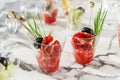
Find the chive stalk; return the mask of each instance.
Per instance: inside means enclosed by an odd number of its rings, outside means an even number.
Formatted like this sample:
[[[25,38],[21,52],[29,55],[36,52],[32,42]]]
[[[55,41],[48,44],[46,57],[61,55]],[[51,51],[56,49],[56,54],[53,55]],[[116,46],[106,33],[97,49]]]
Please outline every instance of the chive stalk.
[[[100,34],[103,28],[103,27],[105,20],[108,10],[105,9],[103,10],[102,4],[98,11],[97,15],[94,20],[94,32],[95,36],[94,45],[96,45],[96,44],[99,39]]]

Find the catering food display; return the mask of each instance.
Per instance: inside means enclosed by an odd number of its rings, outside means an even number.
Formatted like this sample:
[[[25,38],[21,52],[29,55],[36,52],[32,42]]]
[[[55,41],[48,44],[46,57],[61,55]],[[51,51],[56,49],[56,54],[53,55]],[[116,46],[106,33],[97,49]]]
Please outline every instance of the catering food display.
[[[13,37],[17,35],[17,40],[19,41],[18,38],[21,40],[20,42],[15,42],[15,44],[23,45],[29,49],[33,51],[34,55],[31,59],[35,58],[37,60],[37,64],[39,64],[34,67],[40,69],[39,70],[41,71],[37,71],[37,69],[33,69],[36,70],[38,74],[39,73],[50,76],[54,73],[62,71],[64,68],[63,72],[68,72],[73,70],[71,69],[81,69],[80,64],[83,68],[90,64],[94,59],[94,56],[99,39],[104,26],[104,25],[108,10],[104,8],[102,4],[100,6],[95,17],[93,16],[93,12],[92,12],[95,6],[93,1],[91,1],[89,7],[86,7],[91,10],[90,11],[90,16],[87,12],[89,11],[83,6],[81,5],[77,5],[80,3],[76,3],[77,1],[68,0],[64,0],[58,1],[62,3],[59,3],[54,0],[44,0],[45,4],[43,4],[42,8],[44,8],[43,12],[39,12],[34,15],[34,16],[30,14],[24,12],[20,13],[16,11],[10,11],[10,16],[8,13],[7,18],[8,18],[12,20],[13,19],[19,22],[20,24],[19,28],[16,31],[11,37]],[[13,68],[13,63],[8,60],[4,57],[0,57],[0,80],[7,80],[12,76],[11,72],[12,66]],[[32,63],[28,64],[25,62],[26,65],[34,68],[33,64]],[[61,66],[61,62],[67,62],[63,65],[68,65],[66,66]],[[59,14],[59,8],[64,10],[60,12],[64,14]],[[66,60],[67,56],[68,58],[70,57],[71,59]],[[9,40],[14,41],[15,41],[14,38]],[[85,19],[86,17],[84,16],[88,15],[87,19]],[[66,64],[69,63],[70,60],[72,64]],[[82,19],[85,23],[83,25]],[[66,50],[66,46],[67,48],[69,50]],[[57,14],[58,15],[60,16],[58,18]],[[23,69],[25,67],[23,66],[22,66]],[[21,67],[21,64],[20,65],[19,67]],[[10,25],[14,26],[11,24],[10,24]],[[27,58],[26,55],[25,58]],[[59,79],[62,80],[62,79],[63,78]],[[65,44],[65,49],[64,47]],[[60,59],[65,59],[63,60]],[[26,66],[25,69],[26,71]]]

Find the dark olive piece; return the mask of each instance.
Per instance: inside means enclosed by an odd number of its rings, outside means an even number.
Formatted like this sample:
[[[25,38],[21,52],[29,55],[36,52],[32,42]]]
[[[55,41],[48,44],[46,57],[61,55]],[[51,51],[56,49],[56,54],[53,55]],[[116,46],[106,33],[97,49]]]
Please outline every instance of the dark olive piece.
[[[8,65],[8,60],[5,58],[4,57],[0,57],[0,63],[4,65],[6,68]]]
[[[34,45],[37,49],[41,47],[41,45],[43,38],[37,38],[35,41]]]
[[[81,32],[84,32],[89,33],[93,35],[94,35],[94,32],[91,28],[87,27],[83,27],[81,30]]]
[[[83,11],[84,13],[85,11],[86,10],[82,7],[79,7],[76,9],[79,9]]]
[[[37,38],[36,41],[37,43],[41,43],[43,39],[44,38]]]

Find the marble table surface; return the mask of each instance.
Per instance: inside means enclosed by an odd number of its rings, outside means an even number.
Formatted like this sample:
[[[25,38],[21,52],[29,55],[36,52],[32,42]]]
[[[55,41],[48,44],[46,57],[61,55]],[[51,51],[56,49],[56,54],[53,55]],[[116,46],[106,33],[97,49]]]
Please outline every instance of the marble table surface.
[[[27,47],[20,43],[19,45],[19,43],[15,45],[14,46],[14,47],[8,55],[8,57],[12,59],[15,65],[13,69],[14,75],[15,80],[51,80],[120,80],[120,49],[119,49],[117,36],[115,33],[114,35],[110,37],[105,37],[101,36],[101,37],[98,43],[98,47],[97,47],[95,52],[93,61],[89,64],[85,66],[77,64],[74,59],[74,57],[72,53],[72,49],[70,41],[70,39],[69,38],[65,45],[65,48],[62,53],[59,70],[58,71],[54,73],[49,75],[47,74],[43,74],[40,70],[38,66],[38,64],[34,53],[33,50]]]
[[[33,80],[34,77],[34,80],[120,80],[120,51],[118,43],[118,39],[116,30],[109,28],[108,30],[108,27],[111,27],[116,24],[110,25],[107,23],[105,24],[106,28],[102,30],[104,31],[102,33],[99,41],[95,52],[93,61],[89,64],[85,66],[77,64],[74,59],[74,57],[72,53],[72,49],[71,42],[70,40],[71,36],[69,36],[66,42],[64,49],[62,53],[59,70],[56,72],[50,75],[42,73],[39,68],[38,65],[34,52],[34,51],[23,44],[21,44],[21,41],[25,39],[21,31],[18,32],[18,36],[17,34],[16,37],[22,36],[23,38],[23,39],[21,39],[20,43],[14,45],[13,48],[8,55],[8,57],[12,59],[15,65],[13,69],[14,75],[15,80]],[[65,24],[65,20],[64,19],[60,19],[55,25],[47,25],[50,27],[60,26],[60,24],[61,22]],[[107,35],[104,35],[105,34]]]
[[[120,80],[120,49],[118,43],[117,30],[116,26],[117,26],[115,21],[114,23],[114,17],[116,13],[117,11],[116,8],[113,12],[112,10],[110,14],[107,14],[112,17],[108,17],[106,21],[99,41],[95,52],[93,61],[89,64],[85,66],[77,64],[74,59],[74,57],[72,53],[72,49],[70,41],[71,36],[69,36],[64,49],[62,53],[59,70],[58,71],[54,73],[49,75],[47,74],[43,74],[40,70],[35,56],[33,50],[29,48],[23,44],[20,43],[22,42],[13,45],[13,47],[7,56],[13,61],[15,65],[12,71],[14,72],[14,79],[17,80]],[[62,19],[59,19],[55,25],[51,25],[50,27],[60,26],[65,27],[66,27],[66,24],[65,19],[61,18]],[[20,40],[24,40],[24,38],[22,30],[18,30],[20,31],[13,37],[19,37],[23,38]],[[83,20],[86,21],[87,23],[89,15]],[[112,4],[114,3],[113,0],[109,1],[109,3]],[[114,16],[111,16],[112,13]],[[99,0],[95,0],[98,1],[99,4]],[[16,0],[12,0],[14,1]],[[118,0],[114,0],[116,1]]]

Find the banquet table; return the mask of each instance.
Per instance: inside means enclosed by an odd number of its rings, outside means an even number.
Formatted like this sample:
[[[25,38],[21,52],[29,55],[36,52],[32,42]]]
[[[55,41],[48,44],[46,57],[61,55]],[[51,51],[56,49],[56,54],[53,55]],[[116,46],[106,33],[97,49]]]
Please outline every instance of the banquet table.
[[[64,46],[64,48],[61,54],[60,65],[59,70],[52,74],[45,74],[41,72],[37,62],[36,57],[33,50],[23,43],[27,41],[25,35],[24,37],[24,32],[20,27],[19,30],[15,35],[12,35],[14,42],[15,40],[18,41],[14,44],[13,44],[12,48],[7,55],[14,64],[14,66],[12,70],[13,72],[13,76],[14,80],[120,80],[120,51],[117,33],[117,25],[115,21],[114,20],[114,16],[111,16],[112,13],[113,15],[118,11],[116,10],[112,11],[111,9],[111,14],[109,14],[107,15],[112,17],[108,17],[104,25],[106,27],[104,27],[101,35],[97,46],[95,51],[93,60],[90,64],[86,65],[81,65],[76,63],[72,52],[71,37],[72,36],[67,36],[67,40]],[[57,16],[60,18],[58,18],[56,23],[52,25],[47,25],[45,26],[52,27],[60,27],[64,28],[67,25],[65,17],[61,17],[61,15],[62,13]],[[88,21],[88,15],[84,20],[84,21]],[[110,3],[111,4],[115,1],[113,0],[111,0]],[[99,3],[99,1],[100,0],[95,0],[98,1],[97,3]],[[14,3],[15,0],[13,0]],[[84,0],[86,1],[88,0]],[[114,0],[116,1],[118,0]]]

